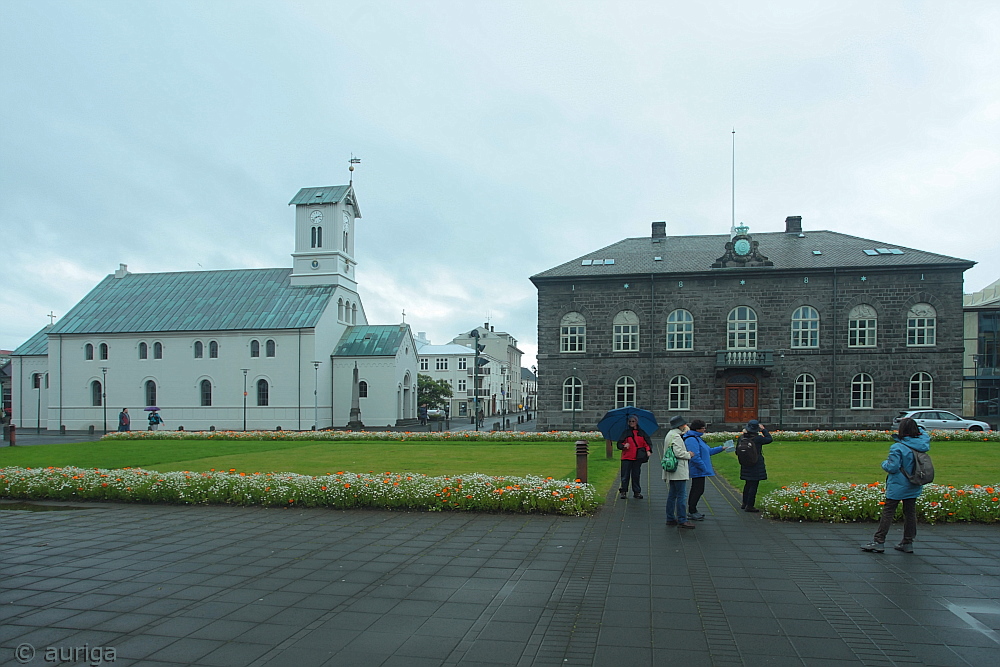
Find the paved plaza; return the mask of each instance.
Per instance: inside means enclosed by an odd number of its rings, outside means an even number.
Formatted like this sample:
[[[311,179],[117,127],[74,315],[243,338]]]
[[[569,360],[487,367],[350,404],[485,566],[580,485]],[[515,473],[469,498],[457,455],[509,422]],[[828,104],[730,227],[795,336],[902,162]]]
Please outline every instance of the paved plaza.
[[[871,537],[875,524],[778,523],[739,511],[735,492],[720,480],[710,485],[701,506],[708,516],[694,531],[663,526],[664,484],[646,479],[645,500],[611,500],[595,517],[567,517],[446,513],[92,504],[65,511],[0,510],[0,665],[17,664],[35,650],[27,664],[98,664],[92,660],[59,660],[58,650],[115,648],[116,665],[319,666],[526,665],[904,665],[980,666],[1000,663],[1000,529],[981,525],[920,526],[915,554],[865,554],[857,548]]]

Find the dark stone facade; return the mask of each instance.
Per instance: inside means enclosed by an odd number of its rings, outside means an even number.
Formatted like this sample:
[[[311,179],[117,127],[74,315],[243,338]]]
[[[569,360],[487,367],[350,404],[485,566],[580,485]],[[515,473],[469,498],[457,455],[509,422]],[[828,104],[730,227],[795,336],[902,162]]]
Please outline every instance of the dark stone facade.
[[[770,428],[792,430],[819,429],[888,429],[897,413],[910,407],[910,379],[920,371],[933,377],[933,407],[962,411],[963,273],[972,263],[909,250],[904,264],[859,266],[783,266],[778,260],[773,267],[709,268],[722,246],[717,237],[697,237],[706,240],[704,271],[632,273],[593,275],[578,259],[532,278],[538,290],[538,429],[592,429],[607,410],[615,408],[615,382],[622,376],[631,376],[637,384],[635,405],[652,410],[664,424],[671,415],[668,403],[668,383],[673,376],[684,375],[690,380],[690,410],[678,411],[691,419],[703,418],[713,430],[735,430],[746,421],[748,407],[741,412],[726,409],[727,383],[738,374],[756,384],[752,414]],[[757,314],[757,349],[762,359],[741,365],[718,359],[727,348],[727,316],[737,306],[751,306]],[[848,313],[858,304],[870,304],[878,313],[876,348],[848,348]],[[930,303],[936,311],[936,344],[932,347],[907,347],[907,312],[917,303]],[[818,349],[791,348],[792,312],[805,304],[820,313]],[[680,307],[689,311],[694,319],[693,351],[667,351],[667,314]],[[632,310],[640,319],[639,352],[613,352],[613,319],[622,310]],[[560,322],[570,312],[579,312],[586,320],[586,352],[560,353]],[[814,376],[816,385],[815,409],[793,409],[794,381],[801,372]],[[861,372],[871,376],[873,389],[871,409],[851,409],[852,378]],[[562,382],[575,375],[584,385],[583,409],[577,412],[562,410]],[[618,260],[617,266],[634,266],[637,262]],[[616,245],[599,252],[613,257]],[[809,258],[783,262],[805,264]],[[924,254],[936,259],[925,263]]]

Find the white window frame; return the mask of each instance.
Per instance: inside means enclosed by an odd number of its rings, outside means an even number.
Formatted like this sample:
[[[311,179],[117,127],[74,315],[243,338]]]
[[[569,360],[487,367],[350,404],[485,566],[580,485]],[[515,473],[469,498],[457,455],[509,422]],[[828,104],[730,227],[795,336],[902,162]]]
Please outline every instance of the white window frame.
[[[877,338],[878,318],[877,313],[872,306],[864,304],[853,307],[849,314],[848,347],[857,348],[872,348],[877,346]]]
[[[622,376],[617,380],[615,390],[615,409],[631,406],[635,407],[636,395],[636,383],[633,377],[627,376]]]
[[[748,306],[737,306],[730,311],[727,317],[727,350],[757,350],[757,315],[754,309]]]
[[[582,353],[586,351],[586,321],[582,314],[575,312],[571,312],[562,317],[560,328],[560,352],[565,353]]]
[[[666,350],[693,350],[693,339],[694,319],[692,314],[685,309],[676,309],[667,316],[666,341]]]
[[[936,345],[936,311],[929,303],[918,303],[909,309],[907,316],[907,347],[932,347]]]
[[[639,352],[639,319],[637,314],[630,310],[623,310],[616,315],[613,322],[613,350],[616,352]]]
[[[933,405],[933,378],[929,373],[921,371],[911,376],[909,384],[909,409],[930,409]]]
[[[851,410],[873,409],[873,396],[874,390],[872,376],[866,373],[859,373],[852,378],[851,387]]]
[[[429,369],[429,359],[427,358],[420,358],[420,370],[423,371],[428,371]]]
[[[467,358],[463,357],[459,357],[457,361],[457,370],[467,370]]]
[[[448,359],[447,357],[443,358],[435,358],[435,370],[440,371],[447,371],[449,366]]]
[[[810,305],[802,305],[794,311],[791,321],[791,347],[799,349],[814,349],[819,347],[819,329],[820,319],[818,311]]]
[[[457,384],[457,392],[467,392],[467,379],[458,379]]]
[[[691,386],[690,381],[686,376],[678,375],[670,379],[668,385],[668,409],[682,411],[690,410],[690,406]]]
[[[806,373],[801,373],[796,378],[793,387],[793,410],[816,410],[816,381],[813,375]]]
[[[562,411],[567,412],[574,411],[574,404],[576,412],[582,411],[583,407],[583,384],[580,378],[574,376],[568,378],[563,382],[562,389]]]

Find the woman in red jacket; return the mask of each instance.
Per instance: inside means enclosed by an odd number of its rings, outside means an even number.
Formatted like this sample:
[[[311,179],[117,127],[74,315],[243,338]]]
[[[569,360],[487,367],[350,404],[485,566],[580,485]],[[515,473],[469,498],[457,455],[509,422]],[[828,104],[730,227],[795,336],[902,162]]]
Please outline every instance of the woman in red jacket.
[[[638,427],[638,418],[630,415],[627,420],[627,426],[616,447],[622,450],[621,461],[621,483],[619,491],[621,499],[626,499],[630,480],[634,498],[642,500],[640,481],[641,465],[649,460],[652,450],[650,438],[643,430]]]

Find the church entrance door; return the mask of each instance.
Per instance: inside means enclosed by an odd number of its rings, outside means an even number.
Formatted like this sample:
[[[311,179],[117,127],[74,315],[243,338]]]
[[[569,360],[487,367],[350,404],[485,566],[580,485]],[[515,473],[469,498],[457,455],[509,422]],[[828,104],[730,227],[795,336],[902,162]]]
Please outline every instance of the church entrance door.
[[[745,423],[753,419],[757,419],[757,378],[750,375],[735,375],[728,378],[725,390],[725,422],[730,423]]]

